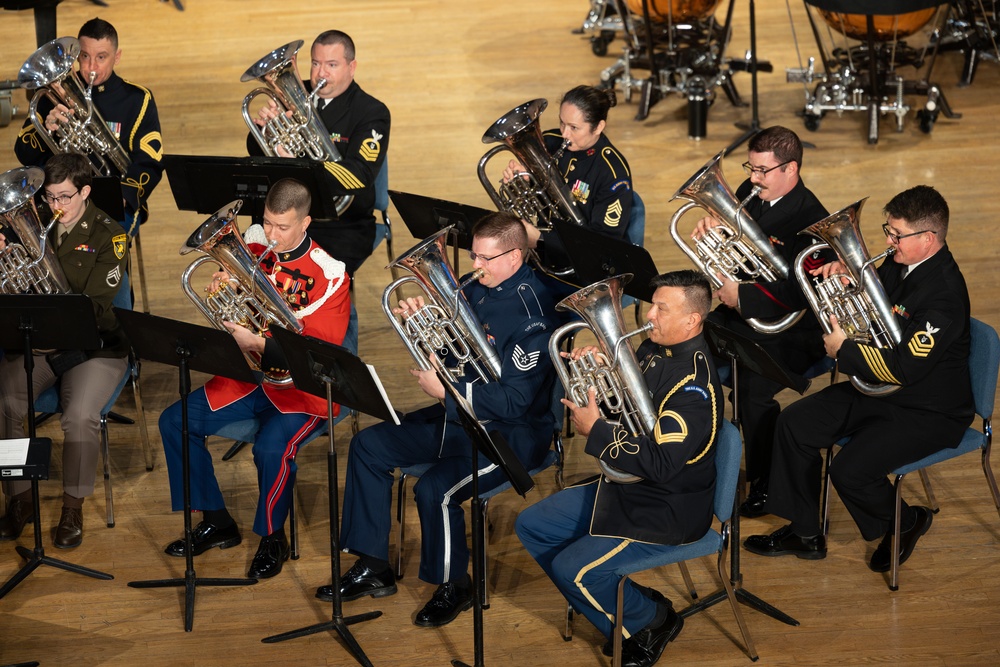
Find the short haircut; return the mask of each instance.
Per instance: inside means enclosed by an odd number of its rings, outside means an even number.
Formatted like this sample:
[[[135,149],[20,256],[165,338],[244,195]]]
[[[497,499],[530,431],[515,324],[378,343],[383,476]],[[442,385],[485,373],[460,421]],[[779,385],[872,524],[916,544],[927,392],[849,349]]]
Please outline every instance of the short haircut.
[[[697,312],[704,321],[710,310],[712,302],[712,295],[711,286],[707,278],[700,271],[685,269],[661,274],[653,278],[650,283],[651,287],[655,290],[661,287],[667,287],[682,288],[684,295],[685,301],[691,312]]]
[[[521,250],[523,256],[527,248],[527,233],[521,220],[517,215],[507,212],[495,212],[487,215],[475,223],[472,232],[473,237],[494,239],[499,247],[505,251],[517,248]]]
[[[67,180],[71,181],[78,190],[85,186],[92,186],[93,176],[93,169],[89,158],[79,153],[61,153],[53,156],[45,163],[44,170],[45,174],[43,186],[48,186],[62,183]]]
[[[607,120],[609,109],[617,104],[614,88],[602,89],[586,85],[582,85],[574,88],[566,93],[561,100],[561,104],[570,104],[579,109],[592,131],[599,122]]]
[[[309,214],[312,198],[309,189],[300,181],[290,178],[284,178],[274,183],[269,190],[265,200],[265,208],[274,214],[283,214],[293,209],[299,217],[303,218]]]
[[[791,130],[782,126],[773,126],[763,130],[756,134],[750,139],[749,152],[761,153],[772,152],[779,163],[795,162],[801,167],[803,155],[802,143],[797,135]]]
[[[117,51],[119,42],[118,33],[112,24],[100,18],[93,18],[82,25],[78,33],[78,39],[84,37],[96,40],[101,40],[106,39],[111,42],[114,50]]]
[[[356,56],[355,44],[350,36],[343,32],[338,30],[328,30],[318,35],[313,42],[312,47],[319,45],[328,46],[338,44],[343,45],[346,60],[350,62],[354,61]]]
[[[902,192],[893,197],[884,207],[883,213],[894,218],[905,220],[915,231],[934,231],[942,243],[946,238],[949,222],[949,208],[947,202],[939,192],[931,186],[923,185],[918,185]]]

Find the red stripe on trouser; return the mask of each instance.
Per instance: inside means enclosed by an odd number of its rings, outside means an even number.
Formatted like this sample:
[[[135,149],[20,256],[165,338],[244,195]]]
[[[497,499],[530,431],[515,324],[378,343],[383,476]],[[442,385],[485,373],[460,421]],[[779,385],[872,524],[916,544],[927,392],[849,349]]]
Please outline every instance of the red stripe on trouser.
[[[283,493],[291,473],[290,462],[294,460],[298,447],[302,442],[312,431],[321,418],[313,416],[292,438],[287,444],[285,451],[282,456],[282,464],[274,482],[265,499],[267,530],[268,535],[272,534],[275,530],[273,523],[274,506]]]

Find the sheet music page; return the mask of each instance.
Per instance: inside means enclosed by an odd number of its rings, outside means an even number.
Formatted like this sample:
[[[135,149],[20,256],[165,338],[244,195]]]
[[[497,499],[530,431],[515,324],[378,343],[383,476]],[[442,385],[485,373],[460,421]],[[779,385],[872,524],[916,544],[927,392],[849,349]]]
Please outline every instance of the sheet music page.
[[[27,456],[30,440],[27,438],[0,440],[0,465],[9,466],[25,465],[27,461]]]
[[[399,418],[396,412],[393,408],[390,400],[373,365],[369,364],[366,364],[385,404],[388,408],[393,418],[395,425],[399,426],[400,424]]]

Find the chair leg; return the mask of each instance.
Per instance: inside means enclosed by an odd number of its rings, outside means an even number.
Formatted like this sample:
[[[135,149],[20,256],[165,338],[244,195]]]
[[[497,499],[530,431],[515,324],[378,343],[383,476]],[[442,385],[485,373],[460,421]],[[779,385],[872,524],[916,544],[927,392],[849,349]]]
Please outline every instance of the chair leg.
[[[1000,491],[998,488],[997,482],[990,463],[991,443],[988,441],[986,446],[982,450],[982,467],[996,507],[999,515],[1000,513]]]
[[[684,582],[687,590],[692,601],[698,600],[698,595],[692,579],[691,578],[685,562],[681,561],[678,564]]]
[[[736,599],[735,592],[729,577],[729,573],[726,567],[726,561],[725,554],[733,547],[730,541],[727,547],[720,553],[717,562],[717,567],[719,575],[727,594],[730,605],[744,641],[746,650],[748,655],[752,661],[758,661],[758,656],[753,641],[741,610],[739,601]]]
[[[292,490],[292,498],[289,507],[289,526],[290,558],[297,561],[300,557],[299,546],[299,535],[297,527],[296,507],[297,493],[297,485],[293,485]]]
[[[920,478],[928,501],[928,505],[935,514],[939,512],[940,508],[934,494],[926,467],[919,470]]]
[[[628,575],[621,577],[617,589],[615,623],[612,636],[613,644],[613,648],[612,667],[621,667],[622,662],[623,616],[623,592],[625,584],[629,579]]]
[[[397,581],[403,577],[403,557],[405,533],[405,509],[406,499],[405,488],[407,475],[401,472],[397,484],[397,522],[398,526],[397,545],[397,554],[396,575]]]
[[[233,445],[227,451],[222,457],[222,461],[227,461],[233,458],[237,454],[238,454],[245,445],[248,444],[246,441],[235,441]]]
[[[115,525],[113,501],[113,495],[110,472],[110,461],[109,442],[107,420],[107,416],[102,414],[100,421],[101,443],[101,450],[103,462],[103,469],[106,504],[106,523],[109,528],[113,528]]]
[[[480,503],[481,511],[480,523],[482,543],[483,547],[481,555],[481,570],[483,574],[480,584],[473,585],[481,585],[480,597],[483,609],[488,609],[490,605],[489,600],[489,590],[488,553],[487,555],[489,540],[488,513],[488,499],[481,499]]]
[[[137,372],[133,364],[132,378],[131,380],[136,408],[137,418],[140,428],[140,434],[144,453],[146,469],[148,471],[152,471],[154,467],[153,454],[150,444],[139,385]]]
[[[137,232],[133,240],[133,244],[136,252],[136,262],[138,270],[141,294],[142,298],[143,312],[149,315],[150,311],[148,296],[146,276],[144,270],[144,266],[141,247],[140,234]]]
[[[894,514],[892,528],[889,590],[893,591],[898,591],[899,548],[899,540],[901,517],[901,505],[902,481],[905,475],[897,475],[894,482],[895,498]]]
[[[573,637],[573,624],[575,613],[575,611],[571,605],[567,604],[565,619],[565,630],[562,636],[564,641],[572,641]]]
[[[822,533],[825,538],[828,534],[829,528],[830,492],[831,491],[830,468],[833,458],[833,444],[827,451],[824,468],[824,473],[822,496]]]

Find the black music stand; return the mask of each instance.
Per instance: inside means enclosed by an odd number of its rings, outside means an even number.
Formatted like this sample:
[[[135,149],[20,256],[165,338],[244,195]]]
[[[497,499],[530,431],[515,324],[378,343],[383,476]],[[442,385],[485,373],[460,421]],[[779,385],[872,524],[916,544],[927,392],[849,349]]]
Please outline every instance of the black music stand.
[[[86,295],[72,294],[56,295],[0,295],[0,348],[22,351],[26,376],[28,437],[33,441],[36,437],[36,427],[34,418],[33,349],[92,350],[101,347],[93,304]],[[46,556],[42,544],[38,479],[47,479],[48,456],[44,476],[38,472],[30,473],[32,496],[34,507],[34,550],[18,545],[15,550],[28,561],[0,589],[0,599],[41,565],[48,565],[94,578],[105,580],[113,579],[112,575],[89,568]]]
[[[163,156],[163,162],[178,209],[210,215],[233,199],[243,199],[244,211],[250,213],[254,223],[262,223],[265,199],[272,184],[283,178],[293,178],[305,184],[312,195],[310,214],[315,219],[334,220],[338,218],[331,186],[322,162],[299,158],[263,157],[233,157],[178,155],[169,154]]]
[[[454,271],[459,272],[459,249],[471,250],[472,236],[472,229],[476,222],[495,211],[455,202],[405,192],[390,190],[389,195],[405,225],[415,239],[425,239],[450,226],[453,230],[449,233],[448,243],[454,247]]]
[[[644,302],[651,302],[654,291],[650,284],[659,272],[647,249],[622,239],[612,238],[590,229],[557,219],[553,223],[569,256],[575,272],[575,283],[583,287],[622,273],[632,273],[634,278],[623,286],[624,293]]]
[[[333,405],[335,401],[343,408],[354,409],[398,425],[399,421],[374,370],[345,348],[314,338],[297,334],[280,327],[271,327],[272,335],[284,354],[296,389],[327,399],[328,447],[327,463],[329,499],[331,563],[333,598],[331,620],[265,638],[263,643],[275,643],[334,629],[353,657],[363,666],[371,667],[371,663],[347,626],[380,617],[380,610],[344,618],[340,590],[339,499],[338,471],[333,424]]]
[[[138,357],[178,367],[182,428],[183,509],[186,568],[184,578],[137,581],[129,582],[128,587],[139,588],[185,587],[185,631],[190,632],[193,628],[195,591],[197,586],[239,586],[257,584],[257,578],[200,578],[196,576],[193,560],[193,544],[191,518],[190,457],[188,438],[188,396],[191,390],[190,372],[194,370],[254,384],[257,379],[246,363],[245,358],[234,338],[227,332],[134,311],[115,308],[115,312]]]
[[[746,125],[744,133],[725,149],[724,155],[728,156],[731,152],[762,130],[759,119],[758,71],[761,70],[769,72],[773,70],[770,63],[758,63],[757,51],[755,9],[755,0],[749,0],[750,53],[746,67],[751,73],[751,104],[752,114],[750,123]],[[744,124],[737,123],[737,128],[743,129]]]
[[[808,386],[808,381],[801,376],[788,372],[754,341],[743,335],[710,321],[705,321],[705,336],[715,357],[729,360],[731,364],[734,412],[732,422],[739,429],[738,366],[751,370],[802,394]],[[735,497],[731,527],[731,539],[734,547],[731,551],[730,578],[737,600],[744,604],[788,625],[798,626],[800,622],[743,588],[740,561],[740,522],[739,507],[744,495],[740,491]],[[687,617],[727,599],[727,592],[723,589],[682,610],[681,615]]]

